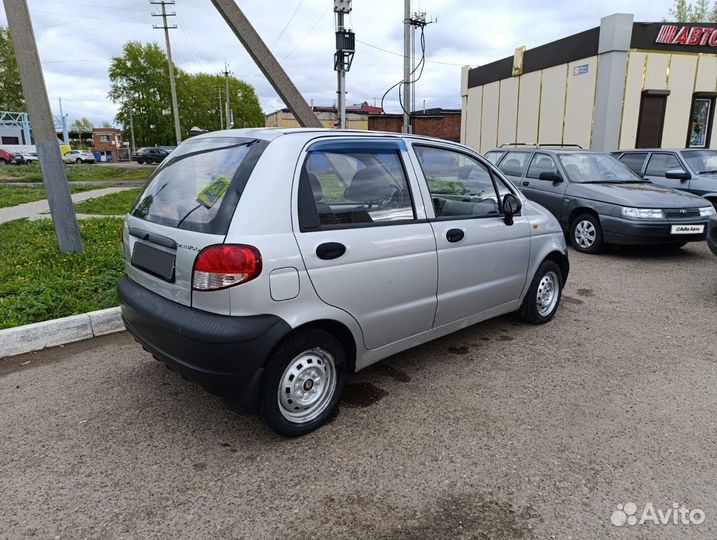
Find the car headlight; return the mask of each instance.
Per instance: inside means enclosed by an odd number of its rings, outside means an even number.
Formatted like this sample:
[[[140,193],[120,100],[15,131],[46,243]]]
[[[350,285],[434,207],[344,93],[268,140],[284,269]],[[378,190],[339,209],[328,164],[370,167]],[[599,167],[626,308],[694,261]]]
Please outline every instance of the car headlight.
[[[714,215],[717,212],[713,206],[706,206],[708,207],[703,207],[699,209],[700,211],[700,216],[706,217]]]
[[[659,209],[650,209],[638,208],[622,207],[622,214],[624,217],[636,219],[664,219],[665,217],[663,210]]]

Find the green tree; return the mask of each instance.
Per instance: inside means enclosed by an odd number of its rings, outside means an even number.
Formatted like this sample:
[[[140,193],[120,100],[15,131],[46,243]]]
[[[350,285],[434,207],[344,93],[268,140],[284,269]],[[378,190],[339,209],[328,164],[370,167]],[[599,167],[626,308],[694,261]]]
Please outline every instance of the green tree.
[[[6,27],[0,26],[0,110],[21,112],[26,110],[25,101],[23,94],[15,55],[9,31]]]
[[[171,145],[175,143],[173,120],[171,113],[171,96],[166,53],[156,44],[143,44],[131,40],[123,46],[123,56],[113,58],[109,71],[111,86],[109,98],[120,106],[115,121],[128,129],[133,122],[137,145]],[[220,75],[212,75],[203,73],[189,74],[175,66],[182,138],[186,138],[190,129],[195,126],[208,130],[220,130],[220,107],[219,96],[220,90],[222,95],[221,110],[224,115],[225,79]],[[264,125],[264,115],[253,87],[239,79],[230,78],[230,101],[236,127],[255,127]]]
[[[120,107],[115,119],[117,123],[127,126],[133,121],[136,142],[138,146],[155,145],[170,145],[175,143],[172,115],[164,112],[171,109],[171,95],[167,65],[167,57],[157,43],[145,44],[135,41],[128,41],[123,47],[123,55],[113,58],[109,69],[110,87],[109,98]],[[175,68],[175,74],[179,83],[185,76],[182,70]]]
[[[70,127],[70,131],[82,133],[85,132],[91,132],[94,127],[91,121],[88,118],[84,117],[79,119],[75,119],[72,123]]]
[[[717,22],[717,0],[710,6],[710,0],[697,0],[693,3],[686,0],[676,0],[673,6],[670,10],[670,15],[673,20],[677,22]]]
[[[101,123],[101,127],[104,128],[112,128],[114,127],[112,123],[106,120]]]

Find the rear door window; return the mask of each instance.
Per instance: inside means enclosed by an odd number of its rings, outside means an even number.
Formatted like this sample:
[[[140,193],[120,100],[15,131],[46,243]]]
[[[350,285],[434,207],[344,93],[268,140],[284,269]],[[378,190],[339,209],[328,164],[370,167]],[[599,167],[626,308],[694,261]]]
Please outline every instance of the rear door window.
[[[415,220],[415,212],[408,181],[401,157],[402,142],[386,141],[323,141],[315,144],[310,148],[302,170],[299,189],[299,211],[301,231],[402,222]]]
[[[508,152],[502,160],[498,167],[504,174],[512,176],[522,176],[529,154],[526,152]]]
[[[268,143],[260,140],[232,137],[209,137],[187,141],[177,148],[170,159],[166,159],[151,179],[145,190],[132,210],[131,215],[147,221],[175,228],[214,234],[226,234],[231,218],[248,179],[259,157]]]
[[[644,164],[645,160],[648,154],[644,152],[638,152],[636,153],[625,153],[619,158],[619,162],[620,161],[629,167],[635,172],[640,173]]]

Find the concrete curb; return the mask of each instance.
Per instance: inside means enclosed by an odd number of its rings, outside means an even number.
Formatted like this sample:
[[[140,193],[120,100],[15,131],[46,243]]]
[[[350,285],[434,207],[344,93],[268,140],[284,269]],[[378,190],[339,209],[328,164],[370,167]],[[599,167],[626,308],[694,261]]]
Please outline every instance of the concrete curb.
[[[6,357],[13,356],[103,335],[124,330],[119,306],[78,315],[46,321],[8,329],[0,330],[0,359]]]

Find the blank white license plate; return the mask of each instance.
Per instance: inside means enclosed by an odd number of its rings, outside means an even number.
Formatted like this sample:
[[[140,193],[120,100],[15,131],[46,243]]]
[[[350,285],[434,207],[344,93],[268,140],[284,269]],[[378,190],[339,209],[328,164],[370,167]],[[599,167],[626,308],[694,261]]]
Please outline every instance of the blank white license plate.
[[[671,225],[671,234],[698,234],[704,232],[704,225]]]

